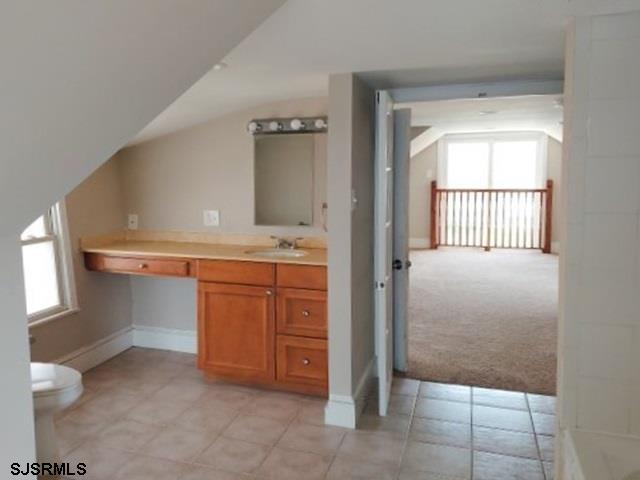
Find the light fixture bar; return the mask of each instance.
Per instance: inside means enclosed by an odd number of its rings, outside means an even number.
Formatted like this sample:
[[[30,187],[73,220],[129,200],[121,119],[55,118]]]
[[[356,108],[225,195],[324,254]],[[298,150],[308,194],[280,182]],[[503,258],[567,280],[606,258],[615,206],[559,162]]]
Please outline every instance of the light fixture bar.
[[[316,116],[314,117],[301,117],[279,118],[255,119],[250,121],[247,126],[247,130],[250,134],[254,135],[258,134],[262,135],[281,134],[306,133],[322,133],[328,130],[327,116]]]

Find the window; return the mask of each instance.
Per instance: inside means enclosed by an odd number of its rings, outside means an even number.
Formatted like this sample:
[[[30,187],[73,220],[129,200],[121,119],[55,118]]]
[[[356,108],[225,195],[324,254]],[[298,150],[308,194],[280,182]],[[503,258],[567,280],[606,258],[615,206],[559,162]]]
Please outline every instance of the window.
[[[66,225],[65,211],[63,204],[57,204],[33,222],[21,235],[22,250],[27,312],[29,323],[46,321],[76,310],[77,308]]]
[[[440,163],[440,182],[445,188],[476,189],[534,189],[543,187],[545,170],[543,136],[535,133],[505,133],[492,135],[453,135],[445,137],[440,157],[444,160]]]

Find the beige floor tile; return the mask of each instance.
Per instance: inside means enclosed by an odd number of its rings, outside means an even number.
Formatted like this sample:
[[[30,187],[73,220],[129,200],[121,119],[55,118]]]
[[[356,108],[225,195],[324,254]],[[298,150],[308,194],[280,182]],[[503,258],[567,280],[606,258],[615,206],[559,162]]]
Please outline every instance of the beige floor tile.
[[[122,419],[104,430],[96,437],[96,441],[99,445],[133,452],[137,451],[149,442],[159,431],[158,427],[128,419]]]
[[[168,382],[168,380],[160,381],[150,381],[146,378],[136,375],[127,377],[115,387],[115,390],[132,395],[141,396],[146,399],[165,386]]]
[[[505,409],[493,407],[473,405],[473,424],[486,427],[526,432],[533,432],[530,416],[529,412],[510,409]]]
[[[187,471],[188,467],[184,464],[161,459],[137,455],[124,465],[117,473],[115,480],[179,480],[182,475]]]
[[[417,396],[420,385],[420,381],[406,378],[397,377],[393,379],[391,391],[394,394],[413,396]]]
[[[59,452],[62,457],[81,444],[85,443],[90,439],[94,437],[103,429],[108,425],[106,422],[87,425],[79,424],[67,419],[62,419],[55,424]]]
[[[339,456],[353,458],[374,463],[397,467],[400,461],[405,441],[402,437],[391,434],[385,434],[370,432],[351,431],[346,434],[342,443],[338,451]]]
[[[157,458],[182,462],[188,462],[192,461],[209,446],[211,445],[217,436],[216,434],[187,430],[181,427],[173,426],[169,426],[161,431],[148,443],[140,450],[140,453]]]
[[[470,448],[471,442],[471,428],[470,424],[448,422],[439,420],[415,417],[413,420],[410,431],[410,438],[417,441],[428,443],[432,443]]]
[[[311,425],[300,423],[293,423],[288,428],[278,443],[278,447],[326,455],[334,454],[339,447],[347,431],[347,430],[335,427]]]
[[[401,469],[398,480],[460,480],[462,479],[449,476],[431,472],[427,472],[411,470],[407,469]]]
[[[407,395],[391,394],[388,406],[388,414],[407,415],[412,415],[416,397]],[[368,400],[365,410],[366,413],[377,415],[379,410],[378,406],[378,402],[376,398]]]
[[[260,416],[277,419],[283,421],[287,421],[291,420],[297,416],[302,408],[303,404],[302,400],[296,397],[272,393],[268,393],[258,396],[241,410],[243,414]]]
[[[528,407],[524,393],[474,387],[472,390],[472,402],[477,405],[484,405],[502,408],[508,408],[522,410],[526,411]]]
[[[535,431],[537,434],[555,436],[556,430],[556,419],[555,415],[551,415],[540,413],[532,413],[532,417]]]
[[[411,417],[406,415],[389,415],[382,417],[376,414],[362,414],[358,421],[358,430],[370,432],[395,433],[399,435],[406,436],[408,433],[411,421]]]
[[[179,425],[185,428],[198,431],[203,431],[211,433],[220,433],[235,419],[238,414],[238,410],[219,406],[216,404],[210,404],[198,403],[191,406],[178,417],[173,423]]]
[[[303,423],[320,426],[325,425],[324,418],[324,414],[326,405],[326,401],[320,400],[308,400],[303,403],[301,409],[296,419],[296,421]]]
[[[427,398],[418,398],[415,410],[415,416],[419,417],[430,418],[447,421],[463,423],[471,423],[471,408],[470,404]]]
[[[556,397],[543,395],[527,394],[529,406],[532,412],[549,414],[556,415]]]
[[[253,401],[257,396],[257,392],[251,392],[225,384],[224,384],[210,386],[208,392],[203,395],[199,401],[199,403],[209,406],[216,406],[221,408],[239,410],[243,408]]]
[[[336,457],[332,463],[326,477],[327,480],[396,480],[397,467],[383,466],[369,462],[340,457]]]
[[[229,472],[216,469],[210,467],[192,466],[189,470],[180,477],[180,480],[252,480],[256,477],[243,474]]]
[[[555,438],[551,436],[542,435],[538,435],[537,438],[542,460],[552,462],[554,461],[555,453]]]
[[[142,401],[142,397],[137,395],[133,395],[117,391],[109,392],[99,393],[93,398],[77,408],[73,409],[66,417],[77,423],[86,424],[94,424],[106,421],[112,421],[124,415],[136,406]]]
[[[471,452],[467,449],[456,447],[418,442],[410,440],[407,445],[402,461],[402,468],[409,470],[430,472],[462,479],[470,479],[471,471]]]
[[[208,465],[227,471],[239,473],[249,473],[253,472],[260,466],[267,456],[271,448],[265,445],[230,439],[224,437],[220,437],[196,459],[196,463]]]
[[[268,445],[274,445],[284,433],[289,423],[270,418],[239,414],[235,419],[222,433],[224,437]]]
[[[86,464],[86,475],[76,478],[82,478],[88,480],[111,480],[120,468],[134,456],[130,453],[101,446],[94,443],[88,443],[83,445],[64,457],[64,461],[74,465],[81,463]]]
[[[166,402],[188,402],[192,403],[203,397],[210,389],[205,384],[188,381],[173,381],[154,393],[151,399],[154,400]]]
[[[506,455],[524,457],[534,459],[538,459],[538,453],[535,441],[535,437],[533,434],[481,427],[475,426],[473,432],[473,444],[475,450]]]
[[[151,399],[141,403],[134,408],[127,414],[127,418],[141,422],[160,426],[164,426],[175,422],[180,415],[189,409],[191,405],[189,402],[169,401],[162,401],[155,399]]]
[[[470,402],[471,398],[471,387],[466,386],[428,382],[422,382],[420,386],[419,396],[436,399],[461,402]]]
[[[196,367],[197,355],[189,353],[181,352],[176,352],[170,351],[166,354],[165,360],[179,363],[185,365],[189,366]]]
[[[474,452],[474,480],[544,480],[544,476],[542,470],[540,461],[536,460],[513,457],[482,452]]]
[[[305,452],[286,450],[276,447],[272,451],[256,473],[257,478],[268,480],[319,480],[324,478],[331,462],[331,457]]]

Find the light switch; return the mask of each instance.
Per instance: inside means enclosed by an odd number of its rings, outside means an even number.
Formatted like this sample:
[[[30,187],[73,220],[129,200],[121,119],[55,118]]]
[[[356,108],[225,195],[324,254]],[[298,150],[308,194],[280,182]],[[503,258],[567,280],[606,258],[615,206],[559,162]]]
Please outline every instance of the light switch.
[[[203,220],[204,226],[210,226],[215,227],[219,226],[220,221],[220,217],[219,210],[203,210]]]
[[[127,228],[130,230],[137,230],[138,228],[138,214],[129,214],[128,217],[127,224]]]

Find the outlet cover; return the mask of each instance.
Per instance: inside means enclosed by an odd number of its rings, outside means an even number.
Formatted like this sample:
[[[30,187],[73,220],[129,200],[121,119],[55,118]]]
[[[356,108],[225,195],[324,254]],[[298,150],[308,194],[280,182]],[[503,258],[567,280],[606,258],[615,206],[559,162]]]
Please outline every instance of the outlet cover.
[[[216,227],[219,226],[220,221],[220,217],[219,210],[203,210],[203,220],[204,226]]]
[[[128,215],[127,224],[127,228],[130,230],[137,230],[138,228],[138,215],[136,214],[130,214]]]

